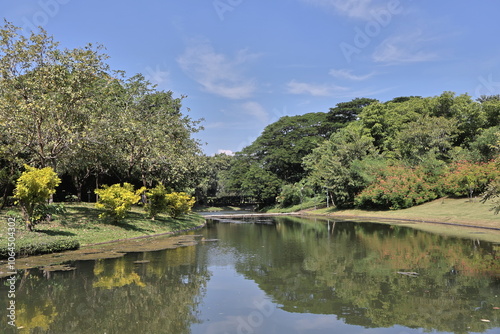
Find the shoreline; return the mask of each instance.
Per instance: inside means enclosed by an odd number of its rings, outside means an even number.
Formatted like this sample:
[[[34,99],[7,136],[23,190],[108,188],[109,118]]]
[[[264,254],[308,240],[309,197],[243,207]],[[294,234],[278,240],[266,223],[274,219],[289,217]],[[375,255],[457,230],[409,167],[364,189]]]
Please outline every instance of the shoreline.
[[[495,231],[500,231],[500,221],[498,227],[490,226],[483,224],[478,221],[471,224],[464,223],[456,221],[448,221],[450,222],[435,220],[430,220],[414,218],[394,217],[385,217],[365,215],[345,214],[338,214],[304,213],[300,216],[315,217],[338,218],[342,220],[357,220],[362,219],[380,221],[386,220],[396,222],[420,223],[441,225],[456,226],[454,227],[474,228],[485,229]]]
[[[424,217],[416,217],[406,216],[400,212],[392,211],[377,211],[378,215],[373,212],[366,212],[358,211],[350,213],[346,210],[338,212],[316,212],[319,210],[305,210],[289,213],[237,213],[239,212],[218,214],[213,212],[206,214],[196,213],[203,218],[203,223],[193,227],[154,234],[137,236],[129,238],[114,239],[96,243],[84,244],[77,250],[22,257],[17,258],[24,263],[18,270],[38,268],[49,271],[64,270],[71,270],[66,268],[61,269],[60,263],[82,260],[91,260],[120,257],[130,252],[150,251],[147,246],[156,242],[161,244],[157,250],[187,246],[197,244],[196,235],[178,235],[183,233],[198,230],[206,226],[208,219],[219,219],[230,218],[288,216],[296,217],[328,219],[336,219],[344,221],[369,222],[406,226],[428,232],[460,237],[481,239],[500,244],[500,216],[497,226],[492,226],[479,220],[469,220],[468,223],[458,221],[452,217],[445,217],[440,219],[430,220]],[[5,260],[0,260],[0,278],[5,277]],[[152,243],[139,242],[144,239],[151,239]],[[395,212],[398,216],[391,217]]]
[[[138,236],[129,238],[116,239],[97,243],[85,244],[80,246],[80,248],[102,245],[135,240],[141,239],[158,237],[170,235],[175,235],[181,233],[187,232],[200,229],[206,226],[206,219],[205,222],[197,226],[191,228],[178,230],[174,231],[164,232],[156,234]]]
[[[154,251],[188,246],[197,244],[196,238],[200,235],[181,235],[181,233],[193,231],[203,228],[206,224],[206,219],[204,223],[191,228],[154,234],[121,239],[112,240],[98,243],[82,245],[79,249],[66,251],[20,257],[16,258],[17,263],[21,262],[21,265],[16,266],[15,271],[39,268],[42,270],[50,272],[55,271],[66,271],[75,269],[63,263],[75,261],[106,259],[121,257],[128,253],[150,251]],[[3,259],[0,262],[0,279],[8,277],[13,273],[9,269],[7,260]],[[149,243],[139,243],[138,240],[150,238]]]

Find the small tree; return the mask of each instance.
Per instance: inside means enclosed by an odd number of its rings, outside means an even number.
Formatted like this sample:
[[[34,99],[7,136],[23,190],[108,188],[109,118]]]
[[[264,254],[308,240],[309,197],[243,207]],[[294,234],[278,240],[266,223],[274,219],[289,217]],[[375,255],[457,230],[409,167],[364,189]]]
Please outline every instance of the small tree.
[[[154,220],[157,215],[163,212],[166,212],[168,207],[167,194],[166,188],[162,184],[158,184],[156,187],[146,192],[147,200],[145,207],[147,213],[150,218]]]
[[[167,205],[167,212],[172,218],[176,218],[181,215],[189,213],[195,202],[195,199],[183,192],[175,192],[166,195]]]
[[[124,182],[123,185],[117,184],[110,186],[105,185],[102,189],[96,189],[95,192],[99,197],[99,199],[95,206],[100,209],[106,210],[98,216],[101,218],[109,217],[112,221],[116,222],[125,218],[132,205],[138,203],[141,198],[141,194],[146,190],[145,186],[135,191],[133,185]]]
[[[26,165],[25,166],[25,170],[16,182],[16,187],[14,193],[14,197],[16,200],[16,204],[19,204],[22,210],[24,220],[26,221],[26,226],[29,231],[33,231],[34,226],[46,215],[47,202],[55,192],[55,188],[62,182],[55,172],[51,167],[40,169]]]

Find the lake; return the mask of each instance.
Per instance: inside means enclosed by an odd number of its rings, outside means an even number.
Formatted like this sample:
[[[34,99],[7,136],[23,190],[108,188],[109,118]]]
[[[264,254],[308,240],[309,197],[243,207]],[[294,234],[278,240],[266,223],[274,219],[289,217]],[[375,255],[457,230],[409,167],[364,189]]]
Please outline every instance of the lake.
[[[13,332],[2,317],[1,333],[90,333],[94,334],[163,333],[187,334],[316,333],[382,334],[443,333],[500,333],[500,244],[480,240],[437,235],[404,226],[288,217],[250,217],[234,219],[209,219],[205,228],[187,233],[194,236],[198,243],[172,249],[127,253],[123,256],[107,259],[68,262],[74,271],[47,271],[36,269],[20,271],[16,283],[16,325],[23,327]],[[4,310],[8,304],[8,285],[5,279],[0,291],[0,304]]]

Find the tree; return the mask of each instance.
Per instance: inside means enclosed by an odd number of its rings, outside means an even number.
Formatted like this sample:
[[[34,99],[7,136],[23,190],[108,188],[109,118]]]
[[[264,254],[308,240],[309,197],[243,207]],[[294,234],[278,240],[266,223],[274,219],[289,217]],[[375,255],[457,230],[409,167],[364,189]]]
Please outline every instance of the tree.
[[[500,95],[493,95],[491,96],[482,96],[477,99],[481,104],[481,107],[485,114],[486,118],[487,126],[491,127],[500,125]]]
[[[196,197],[198,203],[207,204],[212,200],[218,198],[231,195],[229,189],[227,179],[227,172],[230,168],[233,157],[223,153],[212,156],[204,156],[203,166],[200,171],[200,181],[195,190]]]
[[[297,182],[303,178],[305,174],[302,165],[302,158],[308,154],[322,142],[330,136],[337,128],[333,123],[327,120],[327,114],[323,113],[310,113],[298,116],[285,116],[279,119],[278,121],[267,126],[259,137],[249,146],[243,149],[242,153],[259,162],[265,170],[273,174],[279,179],[285,182],[290,183]]]
[[[311,184],[315,184],[320,188],[328,190],[334,203],[338,207],[348,207],[353,205],[355,195],[366,186],[360,170],[354,167],[356,163],[365,159],[378,159],[378,153],[373,144],[374,140],[363,127],[361,123],[357,122],[349,125],[333,135],[330,139],[322,144],[309,155],[304,158],[304,166],[309,172],[308,179]]]
[[[368,130],[371,136],[374,140],[374,144],[381,152],[385,152],[389,158],[393,155],[396,140],[396,136],[405,124],[417,120],[422,111],[426,109],[426,100],[418,98],[412,98],[402,102],[373,103],[364,108],[359,117],[362,127]]]
[[[190,182],[201,164],[199,142],[190,136],[201,129],[197,126],[200,121],[194,121],[180,113],[182,98],[172,98],[173,92],[159,92],[154,90],[150,83],[139,74],[121,83],[117,89],[115,104],[110,107],[104,121],[107,127],[107,135],[111,139],[107,142],[114,147],[120,173],[125,175],[126,179],[130,180],[135,178],[141,181],[145,187],[157,182],[168,184],[175,188],[194,187],[196,182]]]
[[[95,97],[95,87],[100,84],[102,79],[107,77],[107,66],[104,62],[106,56],[100,53],[100,47],[95,48],[91,45],[71,50],[60,50],[52,38],[43,30],[28,37],[18,34],[20,29],[7,22],[0,32],[1,37],[0,44],[0,132],[8,133],[10,139],[3,143],[14,157],[26,156],[30,163],[43,167],[50,166],[56,171],[60,159],[75,147],[76,143],[85,140],[92,112],[98,101]]]
[[[328,121],[334,124],[339,128],[346,126],[350,122],[357,120],[358,116],[362,111],[365,107],[373,103],[378,102],[378,100],[369,98],[356,98],[349,102],[342,102],[337,104],[334,108],[330,108],[327,117]]]
[[[469,145],[470,149],[470,154],[473,161],[482,162],[487,162],[493,160],[497,157],[498,153],[498,149],[496,144],[498,140],[498,135],[500,132],[500,126],[496,126],[494,127],[488,128],[481,132]]]
[[[24,166],[25,170],[18,179],[16,183],[16,187],[14,191],[14,197],[21,207],[26,226],[29,231],[32,231],[36,223],[43,218],[43,210],[40,210],[55,192],[56,187],[60,184],[61,180],[50,166],[40,169],[26,165]]]
[[[445,191],[454,196],[468,196],[472,201],[473,195],[483,193],[491,182],[497,180],[500,176],[500,171],[494,161],[483,163],[474,163],[467,161],[458,161],[450,165],[450,171],[443,180],[445,184]]]
[[[414,166],[418,165],[430,157],[436,157],[441,160],[448,160],[450,151],[453,144],[453,136],[457,131],[456,121],[453,119],[447,119],[443,117],[435,117],[424,115],[419,117],[414,121],[409,122],[403,125],[400,130],[395,136],[395,141],[394,146],[400,158]]]
[[[493,201],[492,202],[492,206],[491,210],[497,215],[500,211],[500,175],[498,175],[493,179],[491,180],[485,191],[482,195],[482,202],[484,203],[489,200]],[[500,131],[496,133],[497,142],[494,148],[497,154],[496,156],[495,165],[497,171],[500,170]]]

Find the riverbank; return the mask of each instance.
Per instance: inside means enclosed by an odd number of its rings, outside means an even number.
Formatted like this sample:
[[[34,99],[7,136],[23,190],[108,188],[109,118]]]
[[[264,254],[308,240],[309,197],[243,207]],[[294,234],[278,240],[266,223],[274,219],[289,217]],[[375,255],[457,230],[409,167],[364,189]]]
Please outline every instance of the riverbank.
[[[7,222],[15,220],[16,231],[14,236],[16,248],[16,255],[22,256],[56,252],[90,245],[140,237],[176,233],[203,225],[206,219],[195,213],[174,219],[162,214],[154,220],[146,218],[144,211],[139,207],[133,207],[126,219],[118,223],[106,222],[98,217],[100,210],[96,209],[92,203],[69,203],[65,205],[67,212],[63,215],[56,215],[50,223],[37,224],[35,232],[27,232],[18,209],[2,210],[0,214],[0,221],[5,222],[4,227],[0,232],[0,240],[8,240]],[[0,246],[0,254],[4,253],[8,242],[3,242]]]
[[[482,203],[478,200],[471,201],[465,198],[458,199],[444,198],[410,208],[399,210],[383,210],[385,211],[352,209],[350,210],[339,210],[335,208],[309,209],[300,211],[300,214],[307,215],[318,215],[339,218],[356,218],[386,220],[390,221],[395,220],[404,220],[417,223],[419,222],[447,224],[449,226],[455,225],[459,226],[483,228],[500,230],[500,215],[494,215],[488,203]]]

